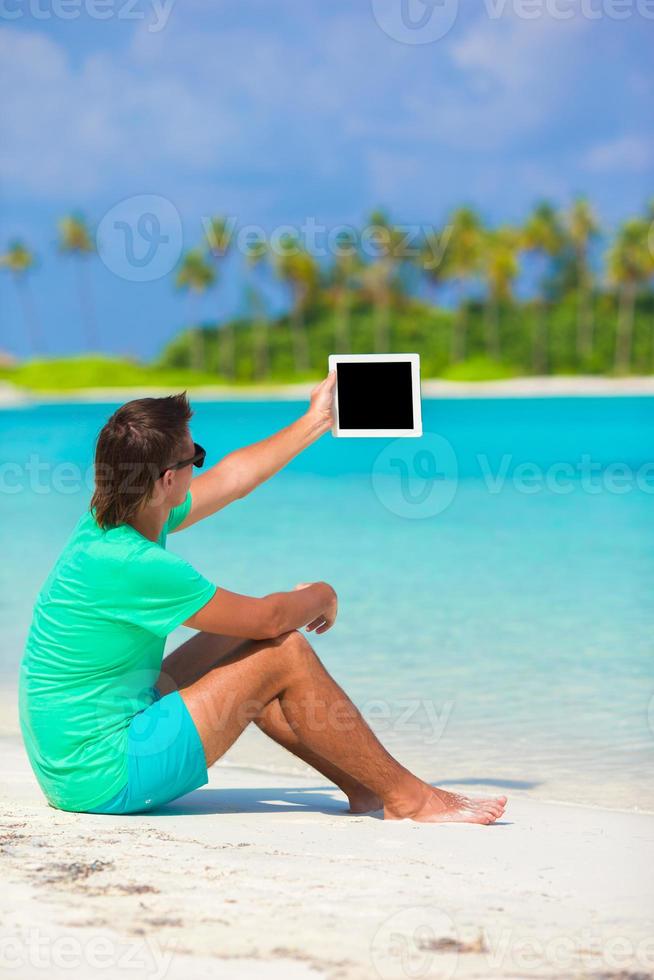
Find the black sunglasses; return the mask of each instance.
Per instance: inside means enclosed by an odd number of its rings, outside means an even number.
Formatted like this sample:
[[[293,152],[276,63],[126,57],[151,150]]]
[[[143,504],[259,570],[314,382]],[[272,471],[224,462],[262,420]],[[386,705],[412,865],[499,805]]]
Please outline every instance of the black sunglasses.
[[[187,466],[193,465],[199,468],[203,466],[206,458],[206,450],[196,443],[194,443],[194,454],[191,458],[174,463],[164,469],[159,475],[160,479],[169,470],[178,470]]]

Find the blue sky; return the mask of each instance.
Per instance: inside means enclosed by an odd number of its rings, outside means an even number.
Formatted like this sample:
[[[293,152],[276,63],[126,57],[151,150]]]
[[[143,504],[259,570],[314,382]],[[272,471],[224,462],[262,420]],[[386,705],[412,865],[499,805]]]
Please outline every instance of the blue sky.
[[[56,219],[72,209],[82,209],[94,227],[123,199],[144,195],[167,199],[180,218],[185,248],[201,240],[202,217],[219,212],[269,230],[283,223],[361,223],[372,209],[382,204],[397,221],[440,225],[451,206],[473,203],[492,222],[520,220],[535,202],[547,196],[565,206],[578,192],[591,196],[607,229],[637,211],[654,195],[654,72],[654,1],[646,0],[480,0],[428,0],[366,0],[101,0],[4,0],[0,6],[0,60],[5,98],[0,118],[1,241],[24,237],[40,255],[32,285],[50,353],[79,350],[82,336],[72,267],[56,250]],[[150,357],[180,328],[190,307],[173,289],[170,275],[143,283],[126,280],[97,258],[88,266],[104,350]],[[13,284],[5,274],[0,278],[1,347],[23,356],[28,350]],[[194,311],[208,318],[230,314],[242,304],[242,285],[235,264],[226,268],[222,283]],[[403,2],[416,23],[425,14],[426,28],[403,27],[398,14]],[[435,25],[444,35],[431,40],[425,35]]]

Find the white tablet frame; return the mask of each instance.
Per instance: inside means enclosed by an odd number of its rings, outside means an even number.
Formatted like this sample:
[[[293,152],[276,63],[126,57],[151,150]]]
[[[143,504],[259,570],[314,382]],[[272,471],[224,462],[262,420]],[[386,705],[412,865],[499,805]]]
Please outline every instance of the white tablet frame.
[[[335,423],[332,429],[332,434],[336,437],[363,437],[372,438],[419,437],[423,434],[422,425],[420,374],[420,355],[415,353],[406,354],[330,354],[328,359],[329,365],[329,371],[336,370],[339,363],[401,362],[410,364],[411,368],[414,426],[410,429],[353,429],[341,430],[338,421],[338,387],[336,384],[334,403],[334,415]]]

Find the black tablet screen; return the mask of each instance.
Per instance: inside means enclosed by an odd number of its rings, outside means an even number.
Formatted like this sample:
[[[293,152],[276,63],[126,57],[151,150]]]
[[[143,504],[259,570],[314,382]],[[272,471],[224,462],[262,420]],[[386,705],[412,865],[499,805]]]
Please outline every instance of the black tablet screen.
[[[337,372],[339,429],[412,429],[414,424],[412,389],[412,368],[409,362],[362,362],[358,363],[337,363]]]

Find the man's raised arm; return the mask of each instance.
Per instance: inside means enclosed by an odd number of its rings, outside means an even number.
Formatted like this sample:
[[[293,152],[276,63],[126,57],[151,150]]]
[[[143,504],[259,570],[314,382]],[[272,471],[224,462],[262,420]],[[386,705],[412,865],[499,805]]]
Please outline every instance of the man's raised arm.
[[[181,530],[215,513],[235,500],[245,496],[280,470],[292,459],[332,427],[333,423],[333,401],[336,378],[335,372],[331,372],[312,392],[308,410],[294,422],[264,440],[231,452],[218,463],[191,483],[192,507],[184,522],[175,530]]]

